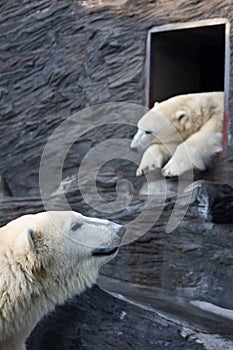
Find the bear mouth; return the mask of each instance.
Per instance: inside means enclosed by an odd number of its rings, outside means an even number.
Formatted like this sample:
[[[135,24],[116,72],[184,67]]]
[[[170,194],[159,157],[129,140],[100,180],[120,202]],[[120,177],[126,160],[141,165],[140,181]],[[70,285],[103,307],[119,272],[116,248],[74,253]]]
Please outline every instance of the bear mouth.
[[[92,252],[92,256],[98,256],[100,257],[113,255],[113,254],[117,253],[119,248],[117,247],[113,247],[115,248],[97,248]]]

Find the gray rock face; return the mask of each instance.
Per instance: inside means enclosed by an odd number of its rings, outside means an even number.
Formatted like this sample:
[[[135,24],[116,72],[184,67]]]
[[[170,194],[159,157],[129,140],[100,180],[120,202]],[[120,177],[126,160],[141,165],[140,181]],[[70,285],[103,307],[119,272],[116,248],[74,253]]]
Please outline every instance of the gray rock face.
[[[31,2],[25,1],[17,3],[13,0],[2,0],[0,6],[1,15],[0,22],[1,70],[0,74],[1,118],[0,133],[5,136],[0,139],[0,162],[1,174],[7,178],[15,196],[38,195],[38,172],[40,157],[48,136],[65,119],[73,113],[91,105],[116,101],[129,101],[144,105],[144,91],[146,44],[147,31],[153,26],[171,22],[171,23],[217,17],[225,17],[232,21],[232,2],[219,0],[198,2],[176,1],[130,1],[117,2],[123,6],[107,6],[115,4],[108,1],[60,1],[36,0]],[[64,171],[74,169],[78,163],[66,165]],[[229,107],[231,112],[233,108],[232,94],[230,93]]]
[[[105,349],[109,350],[121,348],[125,350],[153,349],[160,350],[200,350],[204,349],[203,345],[195,343],[195,341],[182,338],[181,333],[181,327],[169,322],[149,311],[145,313],[144,310],[123,301],[117,300],[99,289],[95,287],[80,297],[75,298],[62,307],[58,307],[55,313],[42,321],[35,330],[28,341],[28,348],[32,350],[52,349],[61,350],[69,349],[90,350],[94,349],[101,350]]]
[[[224,202],[223,194],[226,186],[203,181],[199,181],[187,212],[179,226],[171,233],[164,232],[175,203],[175,197],[169,198],[165,204],[162,214],[153,227],[145,234],[134,242],[121,248],[117,258],[103,268],[101,272],[102,276],[98,283],[106,291],[114,294],[118,298],[113,298],[98,289],[91,290],[80,299],[76,297],[40,323],[28,341],[29,349],[41,349],[45,347],[45,341],[48,349],[91,349],[94,343],[100,349],[118,349],[120,344],[126,341],[124,335],[128,334],[125,347],[139,349],[154,346],[159,349],[165,346],[169,349],[201,349],[202,345],[187,342],[189,338],[183,339],[176,333],[183,333],[182,325],[199,332],[218,334],[227,339],[232,339],[232,312],[225,309],[232,309],[232,246],[232,224],[219,225],[208,221],[208,217],[203,217],[199,200],[201,195],[208,194],[205,199],[222,197]],[[1,217],[1,224],[23,213],[41,211],[43,206],[39,198],[19,198],[9,197],[2,200],[0,210],[6,215]],[[96,217],[98,213],[84,204],[78,186],[77,180],[74,176],[64,180],[60,187],[52,196],[54,209],[60,209],[59,193],[64,190],[73,209]],[[141,210],[144,200],[143,196],[135,196],[129,206],[114,216],[115,221],[126,224]],[[107,173],[99,174],[100,193],[111,197],[118,175],[109,169]],[[221,314],[203,310],[197,306],[202,300],[222,307]],[[159,208],[157,197],[155,203],[151,210],[150,215]],[[121,314],[124,320],[125,311],[127,315],[123,323],[115,315]],[[185,195],[180,204],[180,210],[185,202]],[[219,343],[214,341],[215,349],[219,348]],[[120,302],[119,297],[124,298],[127,303]],[[229,185],[227,196],[233,190]],[[139,231],[143,229],[143,225],[138,227]],[[166,318],[157,316],[158,312]],[[147,321],[152,325],[152,329],[148,326]],[[207,206],[211,212],[211,205]],[[138,322],[131,322],[134,318]],[[109,216],[102,213],[105,218]],[[134,305],[130,306],[128,300]]]
[[[218,17],[224,17],[233,20],[232,2],[219,0],[187,1],[183,0],[149,1],[138,0],[118,1],[89,1],[41,0],[27,1],[3,0],[0,4],[0,95],[1,99],[0,148],[0,221],[1,225],[23,214],[43,211],[44,207],[40,197],[39,178],[40,159],[48,138],[61,123],[71,115],[88,107],[109,102],[132,102],[145,105],[144,95],[146,40],[148,30],[156,25]],[[143,222],[137,227],[135,235],[141,236],[137,241],[123,247],[116,259],[102,270],[102,275],[114,277],[129,286],[133,283],[157,289],[161,295],[190,300],[196,299],[216,304],[224,308],[232,308],[233,266],[232,254],[233,244],[231,217],[232,197],[231,188],[205,184],[200,187],[199,202],[194,200],[182,221],[173,232],[164,233],[175,203],[176,184],[168,183],[174,190],[166,201],[161,215],[150,230],[142,236]],[[30,349],[157,349],[203,349],[202,345],[187,341],[180,336],[181,327],[156,315],[154,311],[143,310],[112,297],[97,288],[71,301],[40,323],[28,343]],[[97,175],[97,185],[100,195],[111,202],[116,196],[116,186],[119,180],[126,178],[134,185],[135,193],[123,182],[122,187],[126,197],[133,193],[133,199],[127,207],[113,215],[98,211],[86,203],[81,194],[77,177],[77,170],[86,153],[99,143],[111,137],[132,138],[136,127],[120,125],[91,128],[93,123],[80,113],[80,128],[91,130],[78,139],[68,153],[63,168],[63,181],[60,188],[54,183],[50,190],[50,200],[54,209],[63,209],[58,192],[63,188],[72,209],[91,216],[105,217],[126,224],[136,217],[143,207],[145,196],[139,194],[144,179],[135,178],[136,165],[128,161],[113,160]],[[201,177],[232,184],[232,158],[228,155],[227,159],[218,159],[218,166]],[[148,216],[153,216],[162,207],[156,195]],[[222,321],[221,329],[226,329],[224,336],[229,336],[228,323],[218,318],[212,318],[216,323]],[[119,121],[119,114],[116,118],[109,110],[104,122]],[[233,110],[233,94],[230,86],[229,109],[231,115]],[[46,161],[50,164],[58,153],[55,148]],[[87,189],[91,180],[86,173],[82,180]],[[169,319],[175,310],[169,307]],[[163,312],[164,299],[159,301]],[[197,314],[196,325],[202,322]],[[53,170],[54,178],[58,170],[55,166]],[[69,139],[69,134],[59,136]],[[189,323],[192,315],[189,308]]]

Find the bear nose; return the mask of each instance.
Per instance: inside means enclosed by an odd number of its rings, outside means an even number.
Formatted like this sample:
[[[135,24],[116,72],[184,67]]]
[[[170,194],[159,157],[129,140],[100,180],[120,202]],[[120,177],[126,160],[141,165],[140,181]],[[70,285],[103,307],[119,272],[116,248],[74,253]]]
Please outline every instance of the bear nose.
[[[139,152],[138,151],[137,147],[133,146],[130,146],[130,149],[135,152]]]
[[[117,234],[121,239],[123,237],[126,231],[126,228],[123,226],[118,230]]]

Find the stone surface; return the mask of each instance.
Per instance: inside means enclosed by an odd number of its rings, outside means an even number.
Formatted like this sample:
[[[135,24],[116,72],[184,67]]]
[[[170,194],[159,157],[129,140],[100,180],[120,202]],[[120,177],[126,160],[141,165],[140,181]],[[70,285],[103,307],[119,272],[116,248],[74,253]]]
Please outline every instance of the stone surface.
[[[144,92],[146,45],[147,32],[151,27],[168,23],[191,21],[219,17],[224,17],[232,21],[232,0],[208,0],[189,2],[182,0],[150,1],[132,0],[114,3],[107,1],[74,1],[56,0],[52,2],[48,0],[21,1],[3,0],[0,4],[0,30],[2,34],[0,40],[1,51],[0,55],[1,67],[0,74],[1,118],[0,131],[3,136],[0,141],[0,163],[1,173],[8,181],[14,196],[39,195],[38,174],[40,158],[47,138],[61,122],[73,113],[95,104],[117,101],[129,101],[144,105]],[[79,158],[64,167],[64,171],[70,171],[70,176],[79,164]],[[230,84],[229,114],[233,112],[232,84]],[[75,149],[72,153],[74,160]]]
[[[129,335],[127,346],[137,349],[143,348],[151,344],[159,349],[166,345],[171,350],[182,348],[191,349],[196,344],[185,343],[178,337],[171,343],[167,336],[167,327],[171,327],[174,340],[173,330],[176,334],[181,331],[180,324],[196,331],[220,335],[231,341],[231,326],[232,320],[200,310],[192,305],[192,301],[201,300],[226,308],[232,309],[233,262],[232,257],[232,225],[217,225],[205,219],[200,211],[199,193],[207,193],[212,199],[219,194],[223,197],[225,186],[199,180],[193,187],[197,190],[193,192],[188,210],[180,225],[171,233],[165,233],[166,226],[176,201],[174,196],[169,198],[166,202],[161,216],[150,230],[136,241],[121,248],[117,258],[103,268],[101,272],[102,276],[98,284],[107,291],[117,296],[121,295],[131,302],[142,306],[143,310],[123,304],[129,315],[123,329],[130,328]],[[95,343],[110,349],[118,349],[121,342],[114,341],[119,324],[112,330],[113,319],[107,317],[122,305],[119,300],[110,298],[107,294],[95,290],[83,295],[79,302],[79,298],[75,298],[57,310],[39,325],[29,342],[29,349],[42,349],[45,345],[44,341],[48,341],[48,349],[71,349],[77,347],[81,349],[89,349]],[[73,209],[88,215],[97,216],[97,212],[85,205],[82,200],[76,176],[64,179],[59,188],[51,196],[54,209],[61,209],[60,194],[64,190]],[[1,224],[22,214],[41,211],[43,207],[40,198],[20,198],[8,197],[1,200]],[[144,200],[143,196],[135,196],[128,207],[113,216],[101,213],[104,217],[108,217],[125,224],[136,214],[141,210]],[[120,177],[114,170],[109,168],[106,172],[100,173],[98,179],[100,193],[110,196],[115,191],[114,186],[118,181]],[[156,320],[152,333],[148,332],[147,319],[151,320],[147,314],[151,311]],[[150,209],[150,215],[159,208],[158,197]],[[180,211],[190,197],[186,193],[180,203]],[[109,284],[103,281],[104,276],[109,276],[116,279]],[[108,332],[101,341],[98,337],[98,333],[102,336],[104,331]],[[165,315],[166,321],[156,314]],[[131,321],[131,317],[137,319],[136,323]],[[90,328],[94,333],[94,338],[89,332]],[[139,231],[143,229],[143,225],[138,227]],[[228,187],[227,196],[232,188]],[[102,322],[106,325],[102,331]],[[109,306],[114,304],[113,311]],[[153,330],[158,328],[158,334]],[[113,345],[109,339],[114,339]],[[137,333],[139,338],[134,338]],[[216,339],[215,345],[219,344]]]
[[[233,199],[233,192],[232,187],[226,184],[215,184],[206,182],[204,188],[200,183],[200,187],[197,190],[196,198],[199,206],[204,218],[209,221],[216,223],[220,223],[231,224],[233,223],[233,205],[232,207]]]
[[[120,349],[129,350],[133,349],[138,350],[142,349],[171,350],[200,350],[204,349],[203,345],[197,343],[193,340],[190,341],[181,336],[181,326],[176,325],[149,311],[146,312],[142,309],[138,307],[117,299],[105,293],[97,287],[92,288],[80,297],[76,297],[71,301],[67,302],[65,306],[57,307],[56,312],[44,319],[35,329],[28,341],[28,349],[33,350],[50,350],[54,349],[59,350],[71,349],[88,350],[105,350]]]
[[[144,105],[145,60],[147,31],[152,27],[158,25],[220,17],[228,18],[231,23],[233,19],[232,0],[190,1],[183,0],[147,1],[139,0],[117,1],[39,0],[27,1],[3,0],[0,4],[0,63],[1,131],[0,148],[0,225],[4,224],[21,215],[45,210],[40,197],[39,178],[40,159],[48,138],[61,123],[74,113],[78,113],[78,126],[83,135],[78,138],[68,153],[63,168],[63,187],[71,208],[90,216],[107,217],[125,225],[140,214],[146,197],[140,192],[144,179],[135,178],[136,163],[126,161],[110,161],[97,178],[97,186],[101,195],[111,203],[116,196],[116,186],[119,180],[127,178],[134,185],[135,192],[126,183],[122,183],[125,199],[133,197],[129,205],[117,213],[109,214],[99,211],[85,203],[80,191],[77,174],[78,168],[86,153],[99,143],[117,135],[123,139],[131,138],[135,131],[135,126],[113,125],[93,127],[93,120],[97,121],[102,114],[101,108],[97,108],[93,119],[86,113],[80,113],[84,108],[109,102],[131,102]],[[233,308],[232,295],[233,280],[232,239],[233,234],[232,225],[214,223],[224,216],[228,221],[223,202],[231,212],[231,194],[228,187],[218,189],[214,186],[201,187],[202,195],[209,205],[206,217],[201,217],[199,207],[193,202],[181,223],[173,232],[166,233],[167,224],[175,204],[176,181],[168,183],[172,190],[164,204],[160,202],[160,195],[156,195],[149,211],[133,233],[138,240],[123,247],[116,259],[102,270],[102,275],[114,277],[128,283],[134,283],[160,289],[165,296],[170,293],[176,297],[202,300],[227,308]],[[79,299],[75,298],[40,324],[29,342],[31,349],[44,349],[46,340],[46,349],[94,349],[114,349],[203,349],[201,345],[182,339],[179,334],[181,327],[149,312],[124,303],[95,288]],[[232,186],[232,157],[230,151],[225,158],[219,157],[216,161],[217,166],[200,176],[210,180],[217,180]],[[51,185],[48,199],[53,209],[63,209],[64,203],[60,200],[58,185],[55,180],[57,169],[54,159],[59,153],[59,147],[51,150],[46,160],[52,167]],[[103,122],[121,121],[122,111],[116,113],[106,106]],[[154,216],[163,207],[162,214],[147,233],[142,236],[146,219]],[[86,173],[81,180],[88,193],[91,179]],[[59,134],[59,139],[68,142],[72,134],[65,130]],[[230,115],[233,110],[233,91],[230,83],[229,107]],[[179,222],[183,203],[174,214]],[[130,111],[125,111],[130,123]],[[139,120],[140,113],[131,117]]]

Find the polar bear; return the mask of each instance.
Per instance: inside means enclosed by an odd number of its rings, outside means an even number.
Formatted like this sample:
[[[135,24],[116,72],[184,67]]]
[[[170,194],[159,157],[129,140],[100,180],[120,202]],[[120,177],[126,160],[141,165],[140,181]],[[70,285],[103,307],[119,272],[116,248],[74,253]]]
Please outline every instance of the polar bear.
[[[58,304],[62,303],[68,298],[80,293],[95,283],[100,267],[116,255],[125,230],[122,226],[107,220],[86,217],[76,212],[71,211],[61,212],[52,211],[30,215],[26,215],[12,221],[0,229],[0,261],[1,265],[0,282],[0,350],[21,350],[26,349],[24,343],[26,339],[38,321]]]
[[[173,97],[160,103],[156,102],[153,108],[146,113],[138,122],[138,130],[129,147],[134,150],[145,150],[138,168],[136,175],[139,176],[156,168],[162,168],[163,175],[169,177],[178,176],[189,170],[194,169],[204,170],[208,164],[212,155],[222,150],[223,121],[224,101],[224,92],[209,92],[205,93],[197,93],[181,95]]]

